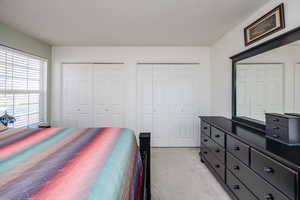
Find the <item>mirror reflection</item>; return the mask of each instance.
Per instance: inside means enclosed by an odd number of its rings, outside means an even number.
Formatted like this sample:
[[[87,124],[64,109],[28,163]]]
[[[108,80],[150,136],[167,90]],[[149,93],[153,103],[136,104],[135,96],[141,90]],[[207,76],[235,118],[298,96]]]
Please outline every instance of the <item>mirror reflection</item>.
[[[242,60],[236,64],[236,115],[239,117],[245,117],[255,119],[261,121],[265,121],[265,113],[300,113],[300,41],[299,41],[283,46],[247,59]]]

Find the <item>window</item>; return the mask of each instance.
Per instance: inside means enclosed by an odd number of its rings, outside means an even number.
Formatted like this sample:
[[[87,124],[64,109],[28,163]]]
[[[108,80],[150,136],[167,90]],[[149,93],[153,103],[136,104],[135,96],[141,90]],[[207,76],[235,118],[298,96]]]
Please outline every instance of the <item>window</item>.
[[[0,115],[2,115],[5,111],[16,118],[16,122],[12,126],[16,128],[19,127],[24,127],[38,123],[42,121],[46,121],[46,80],[47,62],[46,60],[35,56],[29,55],[19,51],[2,46],[0,46]]]

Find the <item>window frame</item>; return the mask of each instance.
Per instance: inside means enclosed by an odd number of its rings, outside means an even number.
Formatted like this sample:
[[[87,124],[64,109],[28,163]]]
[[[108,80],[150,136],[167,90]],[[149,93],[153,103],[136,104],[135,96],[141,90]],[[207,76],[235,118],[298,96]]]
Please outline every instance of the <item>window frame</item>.
[[[6,57],[8,51],[30,59],[35,59],[41,62],[40,70],[39,85],[39,89],[37,90],[11,89],[7,89],[7,87],[4,88],[6,89],[0,89],[0,94],[10,95],[21,94],[27,95],[34,94],[39,94],[39,122],[37,123],[30,124],[29,121],[29,117],[26,125],[21,127],[31,127],[36,125],[41,122],[48,122],[48,103],[48,67],[49,63],[48,59],[28,53],[20,50],[16,49],[0,44],[0,51],[3,51]],[[16,107],[15,102],[12,103],[14,109]],[[7,63],[4,63],[5,69],[7,69]],[[15,124],[11,125],[10,126],[10,127],[15,128]],[[13,67],[17,64],[13,63],[12,64]],[[25,115],[29,115],[28,111]],[[0,115],[1,115],[5,113],[1,112]],[[28,69],[29,65],[27,65]],[[28,105],[30,105],[29,103],[28,101]]]

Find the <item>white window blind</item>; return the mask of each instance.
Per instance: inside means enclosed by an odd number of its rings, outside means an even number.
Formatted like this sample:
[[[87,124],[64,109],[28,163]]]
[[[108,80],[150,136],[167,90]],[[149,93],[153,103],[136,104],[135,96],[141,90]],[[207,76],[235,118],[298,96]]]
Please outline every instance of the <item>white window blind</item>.
[[[46,120],[46,74],[47,61],[43,59],[6,47],[0,45],[0,115],[2,115],[5,111],[16,118],[16,122],[12,126],[16,128],[29,126]]]

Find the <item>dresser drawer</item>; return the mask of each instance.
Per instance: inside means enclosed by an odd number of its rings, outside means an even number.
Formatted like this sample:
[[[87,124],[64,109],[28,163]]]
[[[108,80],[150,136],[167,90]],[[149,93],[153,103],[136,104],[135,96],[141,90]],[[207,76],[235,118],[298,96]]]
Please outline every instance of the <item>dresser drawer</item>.
[[[266,132],[269,137],[283,141],[287,143],[289,143],[289,133],[288,128],[280,126],[277,126],[272,124],[268,124],[266,127]]]
[[[224,147],[225,147],[225,133],[213,127],[211,127],[211,137],[215,142]]]
[[[257,198],[249,191],[247,187],[234,176],[231,172],[227,170],[227,183],[226,183],[231,190],[238,198],[238,199],[243,200],[257,200]]]
[[[200,150],[201,148],[201,157],[207,159],[208,154],[210,153],[209,149],[205,146],[201,146]]]
[[[215,155],[217,159],[223,163],[225,163],[225,152],[224,148],[220,147],[219,145],[212,141],[213,142],[208,145],[210,145],[209,148],[211,152]]]
[[[211,128],[209,124],[203,121],[201,121],[201,132],[202,132],[209,136],[210,138],[211,134]]]
[[[251,192],[253,192],[258,199],[261,200],[288,200],[287,196],[286,196],[258,175],[252,170],[244,164],[234,157],[228,154],[227,155],[227,169],[231,171],[235,176],[239,178],[239,180],[247,186]]]
[[[204,159],[205,159],[206,163],[207,161],[208,163],[216,172],[224,181],[225,179],[225,167],[223,163],[222,163],[217,159],[216,158],[213,154],[209,149],[210,148],[205,147],[203,150],[202,154]]]
[[[204,133],[201,135],[202,141],[202,145],[205,145],[209,151],[211,151],[214,156],[220,161],[223,163],[225,163],[225,152],[224,148],[219,145],[211,139],[205,134]]]
[[[225,167],[223,163],[222,163],[214,157],[209,157],[210,161],[209,161],[211,165],[220,177],[225,181]]]
[[[227,151],[234,155],[235,156],[240,160],[246,164],[249,165],[249,146],[228,135],[227,138]]]
[[[252,149],[251,152],[251,168],[254,170],[272,184],[277,188],[286,194],[291,198],[294,199],[296,194],[295,187],[296,189],[296,182],[297,172],[294,171],[276,161],[261,153],[257,151]]]
[[[266,124],[271,124],[275,126],[279,126],[288,127],[288,122],[289,124],[288,118],[281,117],[276,115],[266,114]]]
[[[202,133],[201,136],[201,144],[203,144],[207,146],[209,146],[209,145],[212,141],[211,140],[206,134]]]

